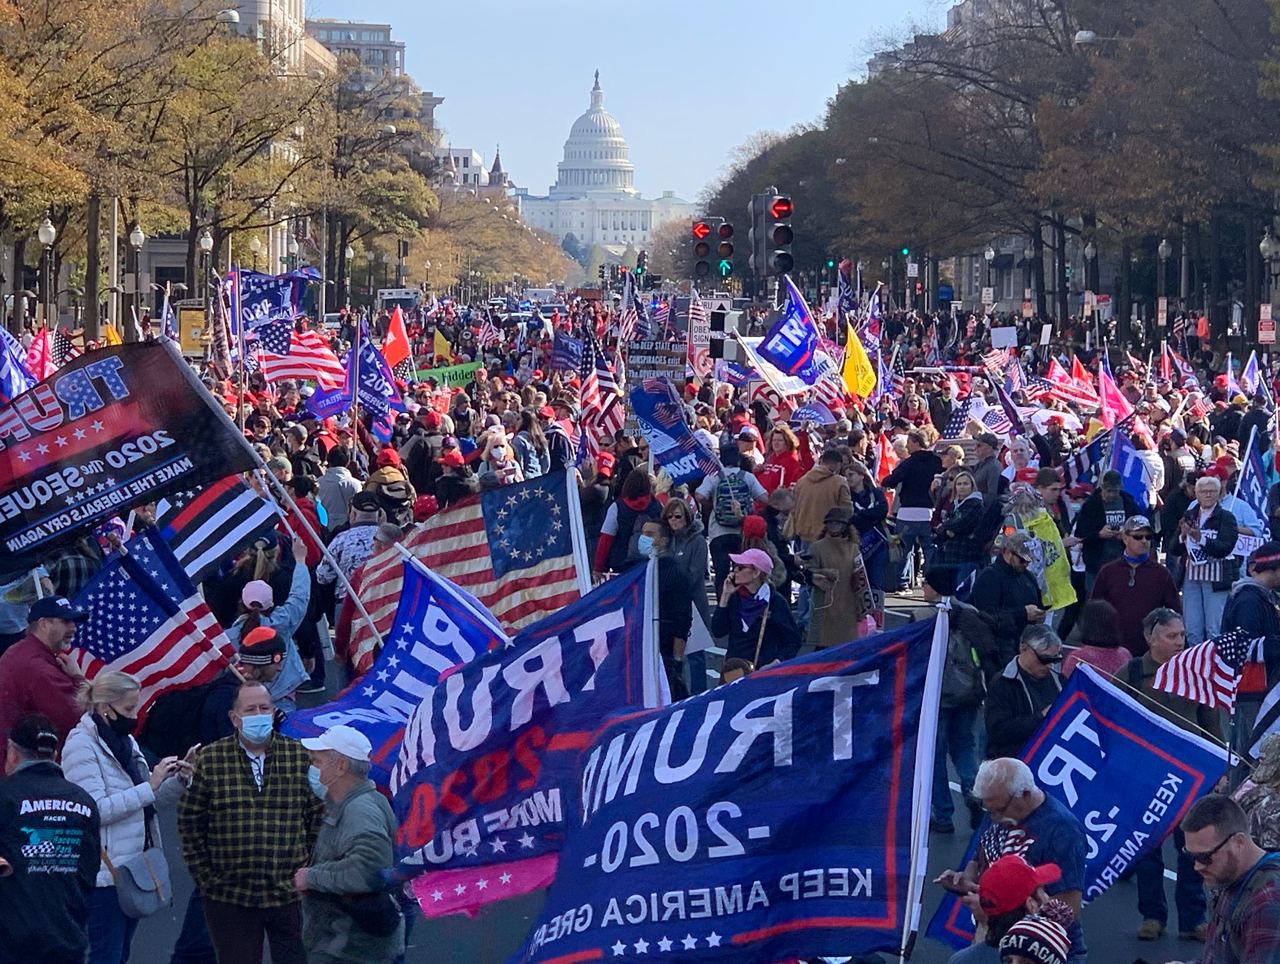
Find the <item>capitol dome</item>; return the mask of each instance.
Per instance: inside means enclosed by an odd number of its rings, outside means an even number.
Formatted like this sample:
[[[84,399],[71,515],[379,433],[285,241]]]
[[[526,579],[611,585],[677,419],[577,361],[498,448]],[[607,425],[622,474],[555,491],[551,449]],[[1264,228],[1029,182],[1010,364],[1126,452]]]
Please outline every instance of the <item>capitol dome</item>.
[[[549,189],[552,196],[562,197],[594,195],[637,196],[634,186],[634,169],[629,159],[629,149],[619,123],[603,106],[603,97],[597,69],[591,94],[589,109],[574,121],[564,147],[564,158],[557,166],[557,182]]]

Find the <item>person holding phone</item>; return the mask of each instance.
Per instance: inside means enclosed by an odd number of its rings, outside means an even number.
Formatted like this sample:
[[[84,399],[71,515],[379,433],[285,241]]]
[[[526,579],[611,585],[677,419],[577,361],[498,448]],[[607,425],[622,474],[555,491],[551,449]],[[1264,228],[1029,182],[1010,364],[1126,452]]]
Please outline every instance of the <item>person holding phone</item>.
[[[782,595],[771,591],[768,580],[773,564],[772,560],[764,550],[754,548],[728,556],[732,567],[724,582],[712,620],[711,631],[714,637],[728,637],[725,659],[735,658],[747,660],[754,669],[772,662],[793,658],[799,650],[801,639],[788,602]]]
[[[138,681],[129,674],[113,671],[99,673],[81,696],[84,714],[69,734],[62,754],[65,778],[84,789],[94,799],[100,814],[102,859],[89,905],[88,928],[90,963],[127,961],[137,920],[126,916],[120,906],[112,867],[149,848],[161,845],[157,806],[173,806],[183,794],[190,779],[193,754],[184,759],[169,755],[149,768],[134,736],[141,694]]]

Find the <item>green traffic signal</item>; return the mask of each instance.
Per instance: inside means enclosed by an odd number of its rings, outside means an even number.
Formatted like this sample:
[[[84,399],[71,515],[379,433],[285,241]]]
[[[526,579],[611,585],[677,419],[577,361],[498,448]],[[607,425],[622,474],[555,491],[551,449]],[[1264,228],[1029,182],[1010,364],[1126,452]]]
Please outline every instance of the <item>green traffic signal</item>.
[[[831,269],[835,267],[835,261],[832,259],[828,259],[826,263],[826,268]]]
[[[908,246],[904,246],[901,250],[901,255],[904,257],[909,257],[910,253],[910,249]]]

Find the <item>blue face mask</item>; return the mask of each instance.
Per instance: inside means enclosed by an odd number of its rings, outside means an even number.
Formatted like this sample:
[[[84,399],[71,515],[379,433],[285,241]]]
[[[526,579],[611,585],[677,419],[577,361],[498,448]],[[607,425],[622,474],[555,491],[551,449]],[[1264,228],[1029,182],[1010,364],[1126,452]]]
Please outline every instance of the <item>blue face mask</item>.
[[[654,541],[652,537],[647,535],[640,535],[637,539],[637,550],[641,555],[649,556],[653,553]]]
[[[243,717],[241,721],[241,732],[244,739],[249,743],[255,746],[265,744],[270,737],[273,729],[273,714],[256,714]]]
[[[327,786],[322,782],[319,768],[312,764],[308,770],[308,782],[313,793],[319,798],[323,800],[327,794]]]

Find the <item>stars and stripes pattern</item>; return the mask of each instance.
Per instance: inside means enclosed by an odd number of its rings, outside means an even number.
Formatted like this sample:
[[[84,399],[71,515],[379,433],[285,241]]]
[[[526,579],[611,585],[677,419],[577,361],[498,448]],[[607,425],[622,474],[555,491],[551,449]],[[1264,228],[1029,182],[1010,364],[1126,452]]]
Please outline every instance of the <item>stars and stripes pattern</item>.
[[[486,315],[477,332],[476,339],[477,346],[482,348],[491,347],[500,344],[502,337],[501,331],[493,322],[490,316]]]
[[[83,354],[83,350],[75,344],[71,335],[64,328],[58,327],[52,331],[52,350],[53,362],[57,367],[61,367]]]
[[[428,568],[470,592],[486,606],[511,634],[542,616],[557,611],[580,597],[576,557],[585,558],[575,486],[570,473],[558,472],[470,497],[431,517],[405,540],[404,546]],[[403,585],[403,558],[394,546],[372,557],[358,572],[353,583],[381,635],[390,635]],[[350,651],[357,674],[367,671],[375,655],[376,639],[362,619],[352,621]]]
[[[637,338],[648,338],[648,329],[647,320],[637,297],[632,273],[627,271],[624,278],[619,321],[619,333],[620,343],[625,344]]]
[[[963,437],[965,429],[968,423],[973,400],[971,396],[953,404],[952,412],[942,432],[942,438],[953,439]]]
[[[124,553],[114,554],[74,600],[74,605],[91,614],[77,631],[71,657],[89,680],[105,670],[129,673],[140,682],[141,698],[138,715],[141,720],[157,697],[166,691],[204,684],[225,669],[234,650],[217,621],[169,549],[155,530],[145,530],[126,544]]]
[[[603,435],[614,435],[625,425],[625,408],[618,380],[592,332],[584,332],[582,358],[579,371],[582,386],[580,395],[583,441],[589,454],[594,457],[598,450],[598,439]]]
[[[1237,629],[1183,650],[1158,668],[1153,681],[1153,689],[1182,697],[1212,708],[1233,709],[1241,671],[1246,663],[1258,661],[1263,640],[1250,638],[1243,630]]]
[[[339,388],[345,383],[346,370],[322,336],[311,330],[298,332],[290,320],[263,325],[256,331],[259,350],[259,367],[265,377],[272,382],[287,379],[312,380],[327,388]]]
[[[231,476],[199,489],[179,493],[157,504],[155,522],[157,529],[192,582],[197,584],[216,571],[223,560],[230,559],[255,536],[273,527],[280,516],[274,503],[258,494],[238,476]]]
[[[664,301],[660,301],[653,309],[652,318],[652,326],[655,332],[658,331],[666,332],[670,324],[670,306],[668,302]],[[692,317],[693,304],[691,301],[690,311]]]

